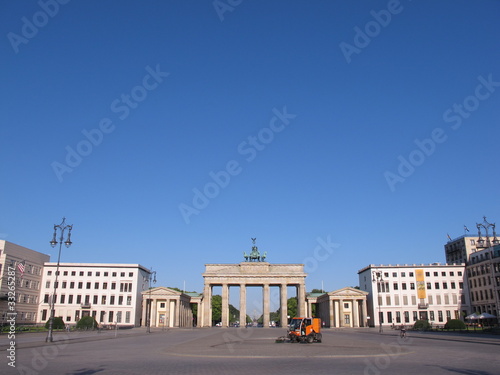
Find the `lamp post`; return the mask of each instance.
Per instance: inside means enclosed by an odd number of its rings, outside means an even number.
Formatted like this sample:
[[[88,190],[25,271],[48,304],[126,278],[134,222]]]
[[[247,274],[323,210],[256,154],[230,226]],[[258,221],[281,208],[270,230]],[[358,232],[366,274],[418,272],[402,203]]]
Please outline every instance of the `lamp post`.
[[[149,276],[149,300],[147,305],[148,309],[147,322],[147,333],[151,332],[150,328],[151,326],[151,312],[152,304],[151,295],[152,283],[156,283],[156,271],[152,271],[152,267]]]
[[[496,227],[495,223],[490,223],[486,220],[486,216],[482,216],[484,220],[483,223],[477,223],[476,226],[478,230],[478,244],[482,247],[491,247],[491,244],[488,231],[489,228],[492,228],[493,232],[493,245],[497,245],[499,242],[496,236],[496,234],[495,227]],[[485,231],[486,235],[486,244],[485,246],[483,245],[484,241],[482,238],[481,233],[481,229],[482,227]]]
[[[56,276],[54,284],[54,290],[51,301],[50,306],[51,311],[49,321],[49,328],[48,335],[45,342],[53,342],[53,326],[55,311],[56,293],[58,284],[58,280],[60,260],[62,246],[63,242],[68,249],[72,245],[71,238],[71,231],[74,225],[66,225],[64,217],[62,223],[58,225],[54,225],[54,232],[52,240],[50,242],[51,246],[54,247],[59,244],[59,248],[57,264],[56,271]],[[59,242],[58,242],[56,238],[58,228],[60,232]],[[66,240],[64,240],[64,234],[67,229],[68,231]]]
[[[382,272],[380,271],[372,271],[372,282],[376,282],[377,284],[377,301],[379,313],[379,318],[378,316],[379,324],[379,332],[381,333],[383,332],[382,323],[382,317],[380,299],[381,284],[384,282]]]

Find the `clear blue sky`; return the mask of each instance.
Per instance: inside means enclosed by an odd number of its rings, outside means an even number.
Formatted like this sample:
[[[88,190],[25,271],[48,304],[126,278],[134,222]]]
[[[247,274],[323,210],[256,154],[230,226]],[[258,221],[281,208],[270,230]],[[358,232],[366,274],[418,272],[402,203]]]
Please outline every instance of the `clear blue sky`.
[[[58,255],[49,245],[53,227],[64,215],[74,226],[72,248],[63,250],[62,261],[139,263],[157,270],[158,284],[202,291],[204,263],[239,263],[254,237],[270,263],[302,263],[316,258],[317,264],[308,268],[307,290],[322,286],[329,290],[358,285],[357,271],[369,264],[444,262],[443,246],[449,236],[461,236],[465,224],[472,230],[485,214],[490,222],[500,221],[498,194],[500,87],[500,1],[234,1],[170,1],[69,1],[8,1],[0,4],[1,53],[1,160],[0,235],[4,239],[51,255],[54,261]],[[338,244],[328,257],[315,252],[319,238]],[[200,198],[194,191],[206,192],[210,197]]]

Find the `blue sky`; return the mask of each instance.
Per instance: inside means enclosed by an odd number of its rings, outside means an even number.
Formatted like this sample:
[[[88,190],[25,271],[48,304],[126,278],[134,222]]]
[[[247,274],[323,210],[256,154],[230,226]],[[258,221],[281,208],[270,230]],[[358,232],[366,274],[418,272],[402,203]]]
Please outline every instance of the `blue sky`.
[[[49,244],[53,227],[64,215],[74,226],[72,247],[63,251],[62,261],[139,263],[157,270],[158,284],[202,291],[204,263],[238,263],[254,237],[270,263],[310,263],[307,290],[324,286],[327,291],[358,284],[357,271],[369,264],[444,262],[443,246],[447,238],[461,235],[466,224],[472,231],[485,214],[491,223],[498,219],[498,147],[500,103],[500,1],[217,1],[4,1],[0,7],[2,41],[0,158],[1,162],[0,233],[3,239],[58,257]],[[338,245],[320,261],[315,250],[322,239]]]

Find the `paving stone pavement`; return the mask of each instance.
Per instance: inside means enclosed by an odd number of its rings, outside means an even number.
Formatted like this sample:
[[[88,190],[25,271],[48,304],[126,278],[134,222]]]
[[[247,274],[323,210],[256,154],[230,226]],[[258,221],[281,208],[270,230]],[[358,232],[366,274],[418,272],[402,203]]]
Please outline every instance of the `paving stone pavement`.
[[[380,333],[374,329],[354,329],[324,330],[323,343],[276,343],[275,339],[287,331],[277,328],[210,328],[155,330],[148,334],[143,327],[125,332],[105,332],[98,334],[94,332],[71,333],[66,336],[57,333],[54,343],[45,343],[45,334],[23,334],[16,337],[15,368],[9,366],[7,338],[4,334],[0,339],[3,354],[0,360],[0,374],[71,374],[76,375],[99,374],[263,374],[393,374],[455,374],[482,375],[497,374],[500,367],[500,336],[409,333],[407,340],[400,340],[397,330]]]

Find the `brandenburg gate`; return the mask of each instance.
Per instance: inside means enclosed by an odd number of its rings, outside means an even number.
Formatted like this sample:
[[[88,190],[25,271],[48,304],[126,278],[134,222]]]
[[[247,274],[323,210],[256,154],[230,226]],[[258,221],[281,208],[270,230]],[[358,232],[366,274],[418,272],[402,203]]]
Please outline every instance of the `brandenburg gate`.
[[[207,264],[203,274],[204,282],[202,327],[210,327],[212,323],[212,308],[211,304],[213,287],[222,287],[222,300],[221,325],[226,328],[229,324],[229,287],[240,287],[240,315],[239,319],[241,326],[245,325],[247,316],[246,307],[246,288],[250,286],[259,286],[263,288],[263,327],[269,327],[270,307],[270,287],[278,286],[280,290],[280,302],[281,322],[287,322],[287,287],[297,287],[298,316],[306,316],[306,301],[304,264],[271,264],[265,261],[266,253],[261,255],[255,245],[255,238],[252,238],[254,245],[250,254],[244,253],[245,261],[238,264]]]

